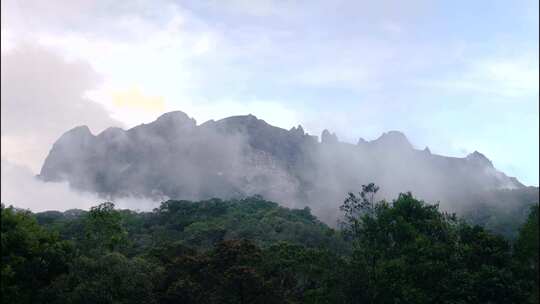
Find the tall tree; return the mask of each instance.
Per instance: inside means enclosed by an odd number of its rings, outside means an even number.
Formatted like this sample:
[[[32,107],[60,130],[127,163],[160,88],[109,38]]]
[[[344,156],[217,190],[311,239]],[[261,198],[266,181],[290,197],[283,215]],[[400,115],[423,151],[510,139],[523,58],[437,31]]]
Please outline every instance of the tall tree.
[[[110,202],[106,202],[91,208],[84,220],[84,235],[83,246],[87,253],[100,253],[106,251],[112,251],[120,249],[122,246],[126,245],[127,237],[127,232],[122,222],[122,215],[118,211],[114,209],[115,205]]]

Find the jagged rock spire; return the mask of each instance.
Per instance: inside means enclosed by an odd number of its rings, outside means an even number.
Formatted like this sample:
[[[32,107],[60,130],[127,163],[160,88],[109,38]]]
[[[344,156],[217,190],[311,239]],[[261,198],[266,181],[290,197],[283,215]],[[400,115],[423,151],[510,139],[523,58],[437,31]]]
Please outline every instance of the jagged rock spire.
[[[337,143],[338,141],[338,139],[335,133],[331,133],[326,129],[324,129],[321,135],[321,143],[330,144]]]
[[[294,127],[290,129],[290,132],[297,135],[305,135],[305,133],[303,127],[300,125],[296,126],[298,127]]]

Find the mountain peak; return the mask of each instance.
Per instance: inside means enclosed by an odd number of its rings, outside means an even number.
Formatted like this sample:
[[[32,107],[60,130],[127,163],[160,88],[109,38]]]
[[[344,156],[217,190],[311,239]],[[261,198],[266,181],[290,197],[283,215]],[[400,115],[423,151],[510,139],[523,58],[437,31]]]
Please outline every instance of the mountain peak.
[[[59,144],[70,144],[74,142],[81,142],[90,140],[94,137],[87,125],[82,125],[73,128],[62,135],[57,142]]]
[[[172,111],[163,114],[156,119],[156,122],[194,122],[196,121],[192,118],[191,118],[185,113],[181,111]]]
[[[196,127],[196,123],[195,119],[191,118],[185,113],[181,111],[173,111],[165,113],[158,117],[155,121],[150,124],[162,130],[173,129],[192,129]]]
[[[393,130],[388,132],[383,133],[380,137],[373,141],[371,142],[381,145],[393,147],[399,147],[411,149],[413,148],[411,144],[408,140],[404,133],[398,131]]]
[[[92,134],[88,126],[84,125],[82,125],[73,128],[65,133],[66,135],[69,134],[79,135],[82,134],[88,134],[92,135]]]
[[[98,137],[112,138],[123,134],[124,132],[125,131],[121,128],[117,127],[109,127],[98,134]]]
[[[477,164],[488,167],[494,167],[492,163],[486,156],[479,152],[475,150],[473,153],[471,153],[466,156],[466,160],[472,163]]]
[[[229,125],[241,126],[245,126],[252,125],[264,122],[264,121],[251,114],[247,114],[249,115],[240,115],[227,117],[217,121],[219,122],[217,123],[223,123]]]

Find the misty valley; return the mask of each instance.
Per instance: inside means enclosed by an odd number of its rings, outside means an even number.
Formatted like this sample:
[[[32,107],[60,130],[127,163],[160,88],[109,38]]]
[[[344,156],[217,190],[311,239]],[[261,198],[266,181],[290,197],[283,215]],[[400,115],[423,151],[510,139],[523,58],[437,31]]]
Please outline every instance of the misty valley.
[[[468,303],[538,303],[538,187],[530,187],[496,169],[487,157],[476,151],[462,158],[432,154],[429,148],[416,149],[402,132],[391,131],[370,142],[360,138],[356,144],[341,142],[334,133],[324,130],[320,138],[306,133],[301,126],[287,130],[275,127],[252,115],[230,117],[199,124],[182,111],[165,113],[153,122],[128,129],[109,128],[94,136],[86,125],[70,129],[53,144],[34,185],[67,183],[70,190],[95,200],[92,208],[37,212],[15,207],[8,201],[1,201],[2,268],[1,295],[3,303]],[[118,207],[114,202],[131,200],[147,202],[145,210]]]

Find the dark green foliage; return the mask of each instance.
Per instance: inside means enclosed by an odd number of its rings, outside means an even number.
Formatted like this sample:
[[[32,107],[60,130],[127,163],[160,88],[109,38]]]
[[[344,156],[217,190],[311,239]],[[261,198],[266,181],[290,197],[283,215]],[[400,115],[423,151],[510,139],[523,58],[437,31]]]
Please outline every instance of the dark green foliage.
[[[160,278],[161,269],[158,265],[154,265],[141,258],[134,258],[130,259],[117,252],[103,254],[94,258],[82,256],[74,260],[67,275],[61,277],[54,282],[53,287],[55,291],[52,302],[57,303],[126,303],[156,303],[156,297],[153,292],[155,281]]]
[[[263,251],[264,262],[263,269],[265,276],[269,278],[269,284],[273,290],[280,291],[282,297],[294,303],[339,303],[343,302],[344,298],[343,288],[342,284],[345,278],[343,275],[347,266],[345,258],[330,251],[303,247],[304,246],[281,242],[269,247]]]
[[[210,251],[200,253],[178,244],[152,251],[151,255],[161,261],[165,268],[163,279],[158,289],[161,303],[282,303],[275,300],[277,296],[267,285],[265,279],[259,269],[262,260],[261,249],[248,240],[220,242]]]
[[[345,246],[338,233],[329,228],[314,217],[307,208],[302,210],[289,210],[255,196],[247,199],[227,201],[216,199],[198,202],[180,201],[166,201],[151,215],[154,225],[151,229],[159,228],[154,235],[156,241],[168,241],[181,239],[191,246],[202,248],[209,248],[214,244],[223,240],[240,239],[249,239],[260,245],[265,246],[280,241],[287,241],[315,247],[326,246],[342,250]]]
[[[91,208],[90,210],[83,219],[84,235],[82,241],[82,249],[86,252],[92,253],[97,252],[112,251],[118,249],[126,243],[127,232],[122,224],[122,216],[119,211],[114,210],[114,203],[107,202]]]
[[[346,252],[348,246],[342,238],[340,232],[331,229],[313,216],[308,208],[293,210],[281,207],[277,204],[256,196],[244,199],[226,201],[215,199],[197,202],[172,200],[164,202],[152,212],[137,213],[129,210],[114,210],[111,203],[102,204],[75,217],[70,217],[57,215],[51,216],[51,212],[37,214],[37,218],[45,226],[58,232],[66,239],[77,240],[80,245],[85,245],[82,251],[110,250],[120,246],[119,250],[129,256],[140,254],[149,248],[180,241],[188,246],[205,250],[212,248],[215,244],[225,240],[244,239],[252,240],[258,245],[265,247],[280,241],[285,241],[312,247],[324,247],[336,251]]]
[[[46,303],[45,291],[54,279],[63,274],[68,272],[68,264],[72,257],[72,246],[67,242],[60,240],[56,234],[50,232],[38,225],[33,215],[26,211],[18,210],[11,207],[6,208],[2,203],[1,210],[1,253],[2,257],[1,272],[1,303]]]
[[[408,194],[401,194],[393,203],[381,202],[374,204],[366,204],[361,200],[345,200],[345,210],[354,210],[357,215],[346,214],[349,225],[356,228],[351,232],[355,241],[349,274],[351,283],[350,300],[371,303],[521,303],[524,297],[516,280],[520,275],[511,271],[511,251],[508,242],[501,237],[492,234],[477,226],[472,226],[460,221],[454,216],[439,212],[437,205],[428,205]]]
[[[358,195],[350,193],[341,208],[344,213],[341,231],[335,231],[318,221],[308,209],[290,210],[258,197],[227,201],[216,199],[198,202],[182,201],[167,201],[152,212],[135,212],[127,210],[115,210],[112,203],[100,204],[89,211],[71,210],[63,213],[51,211],[35,214],[2,206],[2,303],[197,303],[206,304],[231,303],[538,303],[538,204],[532,208],[514,243],[481,227],[440,211],[438,206],[427,204],[406,193],[391,202],[374,200],[378,189],[374,184],[368,184]]]
[[[515,258],[517,262],[517,267],[521,273],[524,279],[523,282],[524,287],[527,291],[531,291],[531,295],[529,299],[530,303],[539,303],[539,205],[537,204],[530,208],[530,212],[526,222],[520,229],[518,238],[515,247]]]

